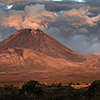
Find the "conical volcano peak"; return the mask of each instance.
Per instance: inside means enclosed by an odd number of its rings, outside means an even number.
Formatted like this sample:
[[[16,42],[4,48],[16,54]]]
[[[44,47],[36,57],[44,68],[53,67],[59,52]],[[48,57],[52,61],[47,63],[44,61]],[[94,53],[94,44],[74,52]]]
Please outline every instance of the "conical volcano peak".
[[[86,60],[87,59],[83,56],[74,52],[65,46],[60,43],[56,40],[54,39],[50,36],[44,32],[39,29],[34,30],[32,29],[23,29],[15,33],[9,37],[5,40],[0,43],[0,50],[3,50],[7,48],[13,48],[17,47],[20,48],[31,49],[37,52],[39,52],[51,57],[58,58],[60,58],[73,61],[76,62],[82,62]]]

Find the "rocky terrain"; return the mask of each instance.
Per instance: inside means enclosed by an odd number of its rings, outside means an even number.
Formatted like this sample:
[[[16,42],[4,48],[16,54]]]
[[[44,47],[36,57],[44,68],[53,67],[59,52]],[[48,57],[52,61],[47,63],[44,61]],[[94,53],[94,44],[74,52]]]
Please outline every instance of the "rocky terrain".
[[[33,79],[37,80],[41,82],[47,83],[58,82],[72,82],[70,81],[79,82],[90,82],[94,80],[95,79],[99,79],[100,77],[100,56],[95,55],[91,55],[87,57],[84,56],[74,52],[51,37],[42,31],[38,29],[37,30],[27,29],[23,29],[15,33],[0,43],[0,79],[1,83],[4,83],[21,84],[31,79]]]

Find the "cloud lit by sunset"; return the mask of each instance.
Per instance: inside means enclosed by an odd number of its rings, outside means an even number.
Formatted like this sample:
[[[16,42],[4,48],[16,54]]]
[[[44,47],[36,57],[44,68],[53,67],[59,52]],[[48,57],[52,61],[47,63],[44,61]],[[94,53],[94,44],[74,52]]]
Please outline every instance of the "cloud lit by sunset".
[[[58,1],[60,0],[55,1],[49,0],[42,1],[24,0],[14,0],[16,1],[10,0],[0,0],[0,40],[2,40],[4,39],[16,31],[25,28],[40,29],[44,31],[59,41],[65,45],[69,47],[74,51],[80,53],[84,55],[88,55],[100,52],[100,44],[99,46],[100,41],[99,36],[100,38],[100,29],[99,31],[100,23],[100,5],[99,1],[89,0],[66,0]]]

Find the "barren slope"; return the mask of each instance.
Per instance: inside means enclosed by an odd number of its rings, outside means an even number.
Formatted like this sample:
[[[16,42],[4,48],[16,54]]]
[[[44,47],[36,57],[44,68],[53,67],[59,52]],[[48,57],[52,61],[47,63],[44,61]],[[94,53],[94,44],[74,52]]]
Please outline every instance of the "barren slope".
[[[31,79],[34,79],[39,81],[42,82],[52,83],[53,82],[77,82],[82,81],[82,82],[86,81],[87,82],[95,79],[99,79],[100,77],[100,67],[99,69],[100,61],[100,56],[93,55],[86,57],[84,57],[84,56],[74,52],[51,37],[45,33],[40,30],[24,29],[21,30],[15,33],[0,43],[0,81],[4,83],[7,83],[5,82],[12,84],[13,82],[18,83],[22,83],[27,81]]]
[[[11,48],[18,47],[22,48],[31,49],[44,54],[55,58],[60,58],[76,62],[82,62],[86,60],[86,58],[84,56],[74,52],[65,46],[60,43],[56,40],[51,37],[45,33],[43,32],[38,29],[38,30],[27,29],[23,29],[15,33],[9,37],[5,40],[0,43],[0,50],[3,50],[7,48]]]
[[[14,69],[14,71],[23,70],[45,70],[45,69],[50,71],[51,69],[51,71],[56,70],[61,70],[70,66],[72,67],[72,66],[76,67],[74,66],[78,66],[79,63],[72,62],[70,61],[66,61],[65,59],[55,58],[51,57],[41,53],[35,51],[30,49],[21,48],[15,47],[17,48],[9,48],[0,52],[0,63],[1,67],[0,68],[0,72],[1,70],[4,71],[8,71],[6,70],[5,69],[5,65],[9,71],[13,71]]]
[[[99,75],[100,71],[100,69],[96,67],[88,67],[83,64],[79,62],[75,62],[64,60],[66,59],[54,58],[41,53],[35,51],[30,49],[21,48],[15,47],[17,48],[9,48],[0,52],[0,81],[6,84],[6,83],[13,84],[22,84],[27,81],[31,79],[34,79],[39,81],[42,82],[50,83],[55,82],[82,82],[86,81],[86,82],[91,80],[95,78]],[[93,74],[98,74],[96,75]]]

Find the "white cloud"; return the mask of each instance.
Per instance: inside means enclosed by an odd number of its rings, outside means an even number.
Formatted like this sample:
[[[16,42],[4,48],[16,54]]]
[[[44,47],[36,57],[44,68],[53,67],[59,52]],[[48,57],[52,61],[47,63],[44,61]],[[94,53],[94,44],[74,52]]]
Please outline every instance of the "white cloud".
[[[52,12],[46,11],[45,7],[44,5],[37,4],[35,5],[26,6],[24,10],[25,11],[21,11],[11,10],[7,13],[9,14],[5,14],[1,9],[2,13],[1,13],[3,17],[1,17],[2,21],[1,19],[1,24],[5,26],[5,27],[9,26],[10,27],[15,27],[16,29],[25,28],[31,28],[36,29],[38,28],[43,29],[47,28],[48,24],[54,21],[54,16]]]
[[[67,22],[67,24],[74,26],[72,27],[86,26],[92,26],[90,27],[97,25],[100,20],[100,15],[98,15],[94,17],[90,17],[88,16],[93,14],[90,12],[89,11],[89,7],[83,7],[79,9],[75,9],[75,8],[71,10],[67,11],[66,11],[62,14],[60,16],[62,20],[63,18],[63,21]]]
[[[8,11],[10,12],[6,13],[2,10],[0,8],[0,14],[1,24],[7,27],[7,26],[11,27],[15,27],[16,29],[25,28],[34,28],[34,29],[38,28],[43,29],[47,28],[50,23],[52,23],[54,27],[61,26],[67,26],[65,27],[70,26],[75,27],[77,28],[81,26],[82,27],[86,26],[90,26],[90,27],[98,25],[98,24],[100,20],[100,14],[96,16],[91,17],[88,15],[92,15],[92,13],[88,11],[90,7],[83,7],[79,9],[75,9],[75,8],[68,11],[65,11],[65,12],[61,14],[57,14],[57,16],[55,16],[55,13],[48,11],[45,9],[45,5],[36,4],[36,5],[25,6],[24,10],[22,11],[10,10]],[[85,32],[87,31],[85,30],[84,30]]]

